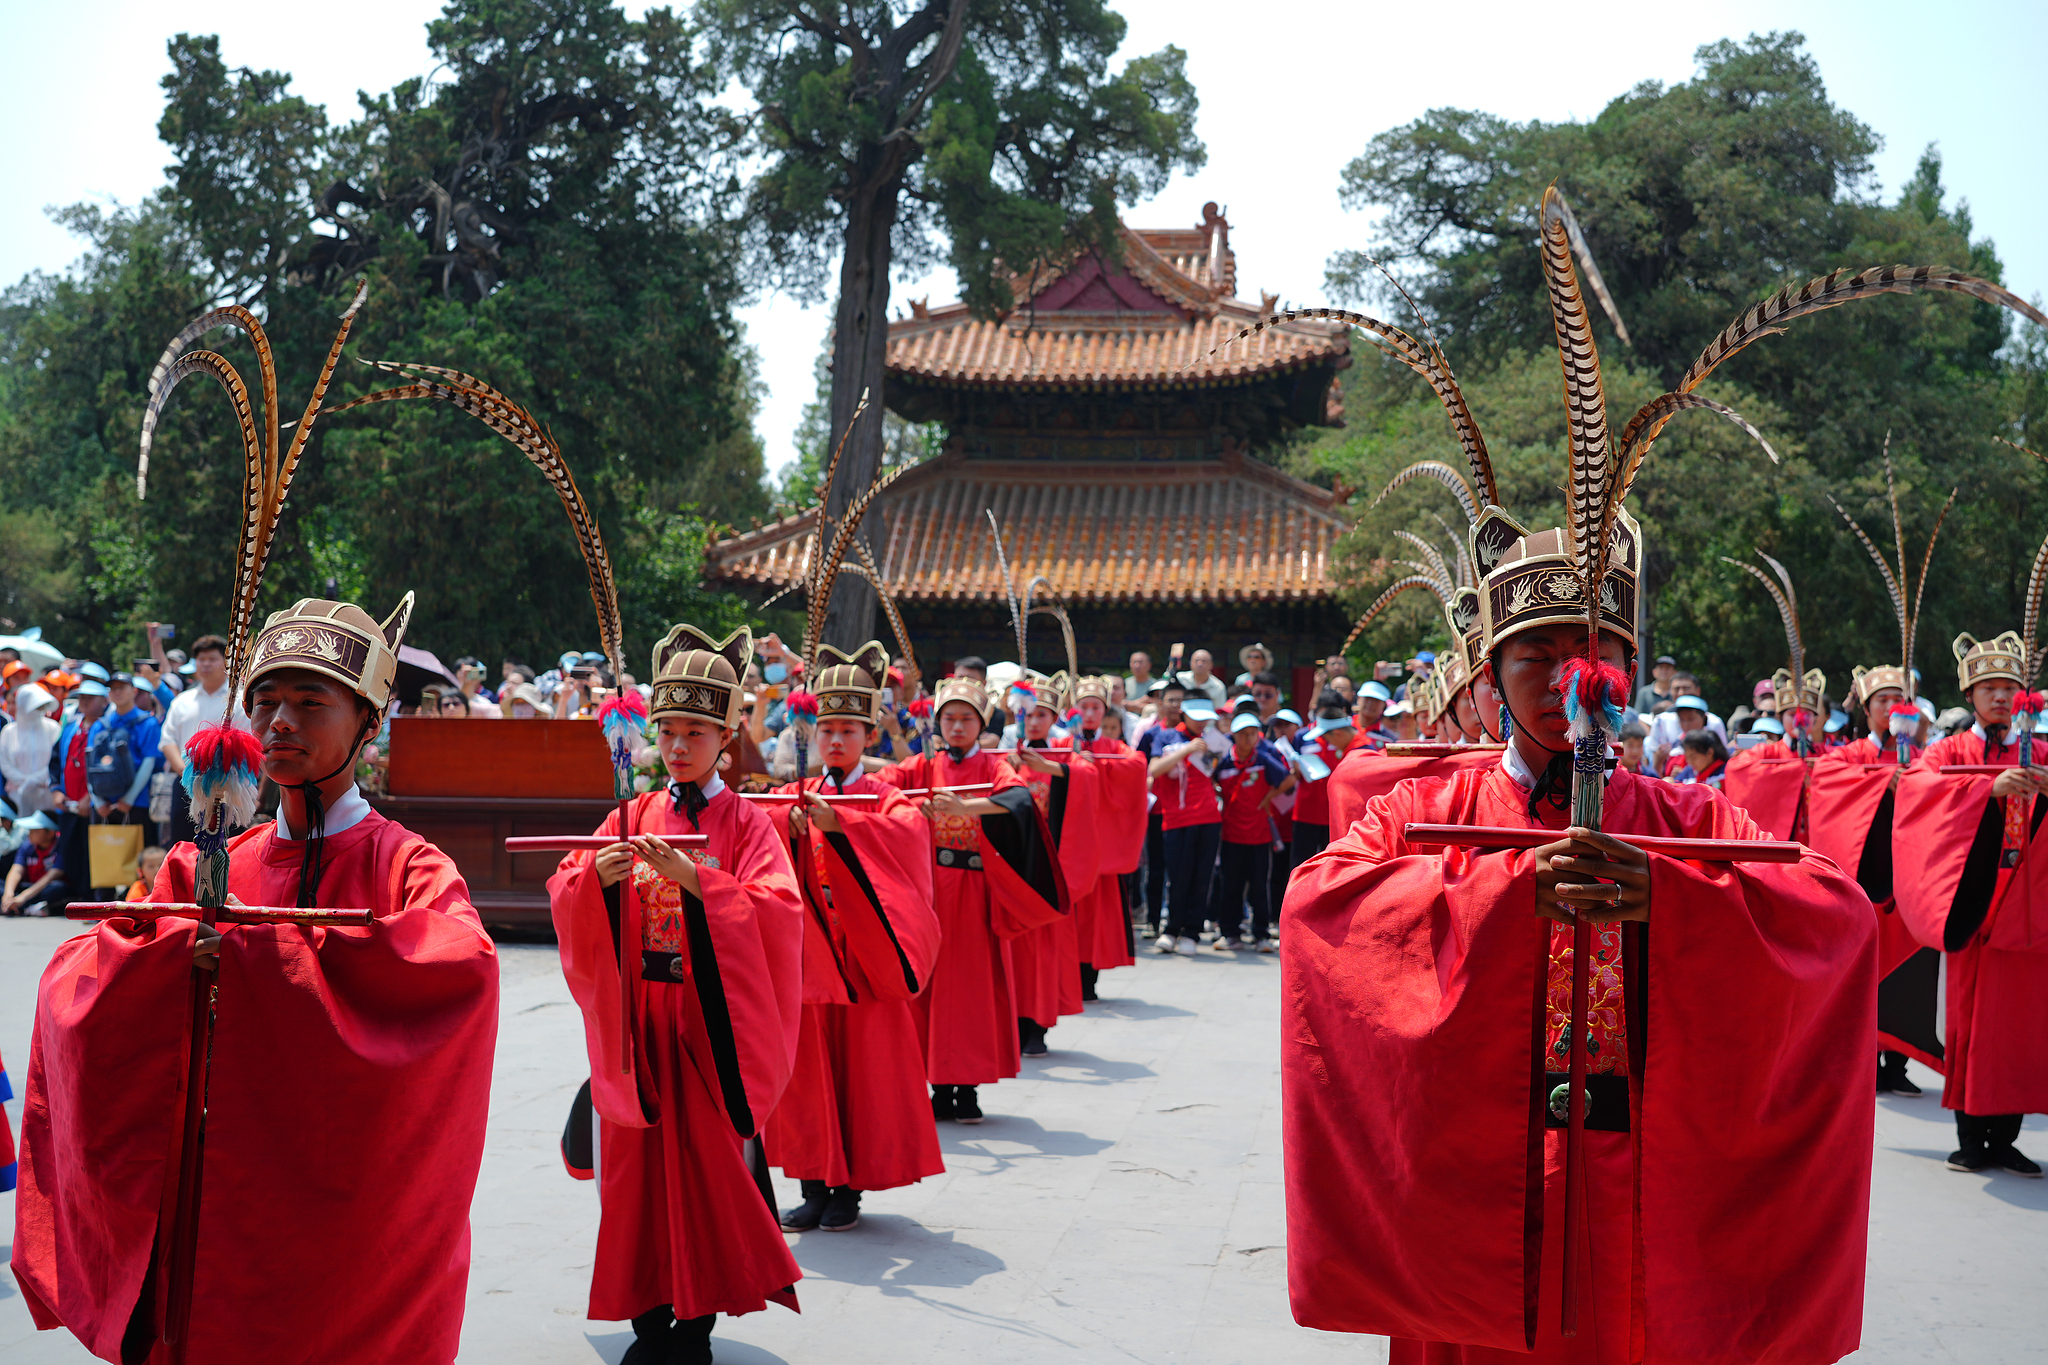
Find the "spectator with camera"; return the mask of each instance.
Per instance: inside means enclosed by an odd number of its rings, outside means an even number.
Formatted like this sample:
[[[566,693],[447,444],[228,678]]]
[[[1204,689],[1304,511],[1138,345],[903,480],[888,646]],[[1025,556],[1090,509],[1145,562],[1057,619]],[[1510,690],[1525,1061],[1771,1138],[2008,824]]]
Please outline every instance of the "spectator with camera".
[[[495,697],[484,688],[485,669],[480,661],[472,657],[465,657],[457,660],[454,670],[460,692],[467,702],[466,713],[470,718],[502,719],[502,711]]]

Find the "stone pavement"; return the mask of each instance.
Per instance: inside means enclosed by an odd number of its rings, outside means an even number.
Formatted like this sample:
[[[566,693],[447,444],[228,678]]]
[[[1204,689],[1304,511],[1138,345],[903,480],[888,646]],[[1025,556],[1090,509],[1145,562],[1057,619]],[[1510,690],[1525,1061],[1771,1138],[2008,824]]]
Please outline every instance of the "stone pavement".
[[[715,1339],[720,1365],[963,1359],[982,1365],[1117,1362],[1198,1365],[1383,1361],[1384,1342],[1309,1331],[1293,1325],[1286,1306],[1276,1041],[1278,966],[1275,957],[1152,959],[1104,978],[1106,1000],[1052,1032],[1050,1056],[1026,1062],[1024,1077],[982,1091],[987,1124],[941,1127],[949,1173],[909,1189],[869,1195],[859,1230],[794,1237],[804,1313],[779,1309],[721,1322]],[[631,1337],[622,1324],[588,1322],[582,1315],[597,1216],[594,1186],[565,1176],[555,1150],[570,1097],[586,1073],[579,1021],[548,946],[504,945],[502,1018],[489,1139],[473,1214],[475,1249],[462,1362],[616,1363]],[[1864,1348],[1855,1362],[2000,1364],[2040,1360],[2048,1314],[2039,1276],[2048,1255],[2048,1182],[1949,1173],[1941,1163],[1954,1139],[1930,1074],[1915,1070],[1926,1097],[1880,1101]],[[34,980],[68,925],[0,919],[0,1046],[19,1088],[26,1069]],[[89,1361],[67,1333],[34,1334],[11,1278],[0,1275],[0,1364]],[[2022,1144],[2048,1158],[2048,1124],[2033,1118]],[[12,1236],[12,1196],[0,1196],[0,1238]],[[1715,1083],[1740,1085],[1739,1059]],[[779,1182],[785,1204],[795,1202],[794,1182]]]

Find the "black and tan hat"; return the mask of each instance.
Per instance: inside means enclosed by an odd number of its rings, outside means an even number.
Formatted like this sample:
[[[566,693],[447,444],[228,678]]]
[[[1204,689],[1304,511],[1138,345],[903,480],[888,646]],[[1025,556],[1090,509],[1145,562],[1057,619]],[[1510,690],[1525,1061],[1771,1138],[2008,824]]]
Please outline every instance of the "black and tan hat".
[[[1513,521],[1498,508],[1488,507],[1473,532],[1475,551],[1491,551],[1490,556],[1474,553],[1486,578],[1480,592],[1485,654],[1515,635],[1539,626],[1589,624],[1584,575],[1576,568],[1569,534],[1561,527],[1523,534],[1498,549]],[[1633,649],[1636,641],[1641,539],[1638,525],[1625,509],[1616,508],[1608,559],[1600,580],[1599,625],[1615,633]]]
[[[1821,711],[1827,682],[1826,675],[1819,669],[1806,669],[1803,679],[1795,680],[1789,669],[1779,668],[1771,679],[1776,713],[1781,718],[1789,717],[1798,709],[1811,713]]]
[[[1951,647],[1957,661],[1959,689],[1967,696],[1970,688],[1978,683],[2000,679],[2012,681],[2022,686],[2026,685],[2025,659],[2026,648],[2018,632],[2005,631],[1989,640],[1980,642],[1967,633],[1957,636]]]
[[[1851,696],[1858,706],[1864,706],[1877,693],[1888,688],[1897,688],[1909,699],[1913,697],[1911,679],[1904,668],[1893,664],[1869,668],[1858,666],[1852,670]]]
[[[857,719],[873,725],[878,723],[878,710],[888,665],[887,650],[881,642],[871,640],[848,655],[829,645],[819,645],[816,658],[816,676],[812,679],[811,688],[817,699],[819,720],[837,717]]]
[[[250,669],[242,690],[243,706],[248,707],[250,694],[263,676],[289,669],[306,669],[342,683],[381,710],[388,705],[396,675],[397,654],[414,607],[415,595],[409,591],[382,624],[356,604],[320,599],[302,599],[289,608],[271,614],[255,640]]]
[[[1077,705],[1084,698],[1093,697],[1103,702],[1106,706],[1112,703],[1114,680],[1107,676],[1083,676],[1074,680],[1071,690],[1071,703]]]
[[[691,625],[676,625],[652,651],[653,675],[649,720],[654,721],[671,716],[693,716],[708,719],[728,730],[738,727],[743,698],[742,677],[753,652],[751,631],[744,626],[718,641]]]
[[[953,701],[970,705],[986,724],[992,710],[992,705],[982,684],[970,678],[956,676],[941,679],[934,693],[932,714],[935,721],[945,706]]]

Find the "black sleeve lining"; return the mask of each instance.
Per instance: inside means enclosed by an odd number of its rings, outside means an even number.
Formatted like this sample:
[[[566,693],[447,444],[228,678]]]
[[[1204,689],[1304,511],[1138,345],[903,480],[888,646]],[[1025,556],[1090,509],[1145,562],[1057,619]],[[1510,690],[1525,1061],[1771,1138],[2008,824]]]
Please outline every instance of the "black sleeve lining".
[[[1992,896],[1995,890],[2003,836],[2003,805],[2001,799],[1990,799],[1987,803],[1974,838],[1945,924],[1944,949],[1953,953],[1967,945],[1981,927],[1989,912]]]
[[[875,908],[877,917],[895,949],[907,987],[914,996],[920,988],[916,975],[900,943],[882,900],[871,883],[845,834],[837,831],[827,833],[827,839],[844,864],[852,873],[862,893]]]
[[[693,977],[721,1087],[726,1111],[737,1133],[743,1138],[752,1137],[757,1130],[741,1075],[733,1026],[702,899],[684,891],[683,904]]]

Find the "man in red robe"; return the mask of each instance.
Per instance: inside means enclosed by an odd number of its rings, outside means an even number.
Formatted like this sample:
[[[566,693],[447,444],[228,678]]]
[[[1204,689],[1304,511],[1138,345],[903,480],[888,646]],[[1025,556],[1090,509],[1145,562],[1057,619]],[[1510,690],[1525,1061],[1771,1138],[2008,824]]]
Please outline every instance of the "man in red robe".
[[[822,645],[813,689],[819,708],[814,735],[825,773],[783,790],[803,794],[803,806],[778,801],[767,806],[788,843],[805,903],[803,964],[804,1002],[794,1071],[763,1135],[768,1161],[800,1181],[804,1201],[781,1215],[784,1229],[846,1231],[858,1226],[862,1192],[909,1185],[945,1170],[925,1094],[923,1050],[911,1001],[923,990],[939,950],[939,926],[933,906],[931,837],[927,821],[897,789],[863,772],[861,757],[876,726],[888,656],[878,641],[848,655]],[[872,803],[828,802],[826,794],[872,796]]]
[[[991,706],[981,684],[967,677],[943,679],[934,693],[935,748],[875,775],[910,794],[931,822],[934,851],[934,901],[941,929],[941,945],[926,990],[915,1000],[935,1118],[972,1124],[983,1121],[977,1087],[1019,1074],[1018,1000],[1008,940],[1069,913],[1068,897],[1048,830],[1029,792],[999,753],[978,746]],[[987,794],[950,791],[947,787],[988,786]]]
[[[597,832],[619,842],[566,856],[548,884],[564,976],[585,1018],[593,1106],[599,1118],[600,1219],[587,1315],[596,1320],[631,1320],[636,1340],[624,1359],[632,1365],[709,1362],[716,1315],[761,1311],[771,1299],[794,1309],[798,1270],[745,1149],[780,1100],[795,1064],[803,989],[803,905],[787,850],[770,817],[725,787],[716,765],[738,722],[751,637],[744,628],[719,641],[679,624],[654,648],[650,718],[670,784],[640,796],[608,816]],[[622,938],[632,973],[620,971]]]
[[[1629,834],[1755,840],[1761,832],[1716,793],[1609,770],[1602,833],[1567,828],[1572,758],[1559,675],[1588,645],[1586,610],[1558,587],[1573,566],[1567,534],[1555,530],[1516,539],[1487,577],[1489,656],[1512,722],[1510,745],[1494,767],[1398,783],[1296,877],[1286,908],[1283,1070],[1291,1296],[1296,1320],[1315,1328],[1388,1334],[1394,1365],[1416,1362],[1831,1362],[1856,1347],[1860,1328],[1873,1109],[1859,1066],[1871,1027],[1875,936],[1868,901],[1850,880],[1816,855],[1794,864],[1684,862],[1623,843]],[[1575,1338],[1561,1335],[1564,1133],[1574,914],[1593,921],[1580,1310]],[[1602,659],[1625,666],[1634,649],[1637,533],[1623,514],[1599,609]],[[1435,850],[1407,842],[1408,822],[1550,829],[1557,840],[1528,851]],[[1698,1084],[1731,1049],[1755,1063],[1740,1088]]]
[[[1010,761],[1031,794],[1053,840],[1063,882],[1074,906],[1094,884],[1100,861],[1095,817],[1100,787],[1092,759],[1075,760],[1070,737],[1054,734],[1064,699],[1062,695],[1065,672],[1050,680],[1027,680],[1016,685],[1009,694],[1020,700],[1020,742]],[[1062,1015],[1083,1012],[1081,958],[1075,912],[1020,934],[1010,941],[1022,1056],[1043,1056],[1047,1053],[1046,1035]]]
[[[281,789],[278,817],[229,840],[228,892],[245,905],[372,909],[370,927],[204,926],[196,919],[110,920],[60,946],[40,983],[26,1088],[13,1270],[39,1328],[68,1327],[93,1354],[109,1362],[152,1359],[162,1272],[152,1262],[180,1143],[193,965],[215,972],[215,1018],[205,1102],[203,1182],[186,1359],[216,1365],[302,1360],[328,1362],[453,1361],[468,1283],[470,1201],[482,1153],[497,1019],[497,958],[452,861],[436,847],[373,811],[354,784],[356,753],[380,727],[412,598],[382,623],[355,605],[308,599],[272,616],[257,638],[242,699],[263,752],[263,773]],[[151,900],[193,902],[196,848],[183,842],[165,860]]]
[[[1808,669],[1802,679],[1794,679],[1789,669],[1781,668],[1772,677],[1774,707],[1785,735],[1739,751],[1727,760],[1721,788],[1728,800],[1745,810],[1770,837],[1808,842],[1808,783],[1819,744],[1807,731],[1819,729],[1815,719],[1825,717],[1830,709],[1825,698],[1826,676],[1818,669]]]
[[[1097,807],[1098,874],[1092,889],[1082,896],[1074,913],[1081,956],[1082,999],[1094,1000],[1100,972],[1133,965],[1132,926],[1121,879],[1136,872],[1144,859],[1147,829],[1149,780],[1145,759],[1116,733],[1122,728],[1111,709],[1115,680],[1107,677],[1085,677],[1075,683],[1074,698],[1077,726],[1072,737],[1075,751],[1091,754],[1099,776]]]
[[[1910,1056],[1939,1073],[1945,1070],[1938,1023],[1940,952],[1917,943],[1898,910],[1894,889],[1894,797],[1906,767],[1922,751],[1912,738],[1922,714],[1907,699],[1911,679],[1901,666],[1854,669],[1850,701],[1866,715],[1868,735],[1824,751],[1813,764],[1808,793],[1808,844],[1843,870],[1852,872],[1873,902],[1879,925],[1878,1051],[1876,1092],[1915,1096],[1923,1093],[1907,1076],[1906,1063]],[[1891,735],[1894,711],[1905,716],[1904,736]]]
[[[2009,732],[2028,671],[2025,643],[2012,631],[1985,642],[1961,635],[1954,643],[1961,689],[1976,718],[1971,729],[1931,744],[1900,781],[1895,801],[1894,847],[1914,850],[1910,864],[1894,868],[1898,910],[1917,942],[1946,953],[1945,1082],[1942,1104],[1956,1113],[1959,1146],[1947,1164],[1958,1171],[2002,1170],[2037,1178],[2042,1169],[2015,1146],[2025,1114],[2048,1111],[2048,849],[2038,834],[2048,774],[2048,742]],[[1946,773],[1954,765],[2014,766],[1996,775]]]

